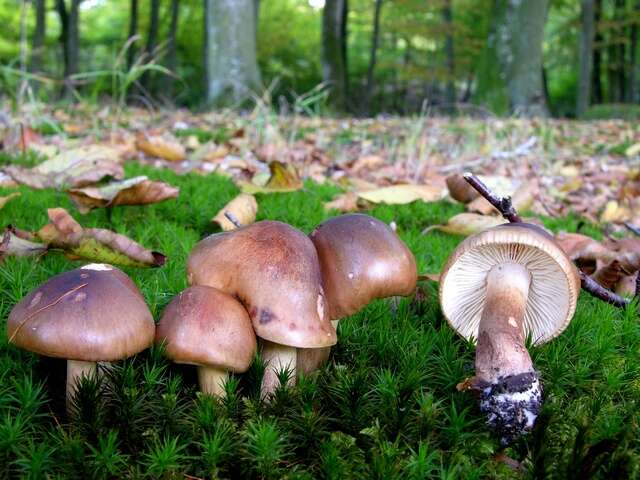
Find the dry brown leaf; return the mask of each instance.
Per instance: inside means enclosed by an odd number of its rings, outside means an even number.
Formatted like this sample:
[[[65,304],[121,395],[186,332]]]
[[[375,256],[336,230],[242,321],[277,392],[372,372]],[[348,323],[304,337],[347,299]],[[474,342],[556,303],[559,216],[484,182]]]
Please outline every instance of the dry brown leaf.
[[[354,212],[366,209],[369,205],[367,201],[359,198],[357,193],[353,192],[347,192],[340,195],[333,200],[324,204],[324,210],[330,210],[334,209],[343,212]]]
[[[15,198],[20,196],[22,194],[18,192],[14,192],[6,196],[0,197],[0,209],[1,209],[10,201]]]
[[[360,171],[364,169],[374,169],[379,167],[384,164],[384,160],[381,156],[377,155],[365,155],[358,158],[351,167],[351,171],[354,173],[358,173]]]
[[[30,169],[12,165],[5,167],[5,172],[11,176],[16,182],[38,189],[44,188],[81,187],[98,182],[106,177],[111,177],[119,179],[125,175],[121,164],[122,159],[118,150],[110,147],[94,145],[68,150]]]
[[[226,215],[231,216],[239,225],[248,225],[254,222],[257,214],[258,206],[256,199],[253,195],[245,193],[241,193],[224,206],[216,215],[212,220],[220,226],[223,231],[229,231],[238,228]]]
[[[611,250],[592,238],[581,234],[562,232],[555,236],[556,241],[562,249],[577,266],[587,274],[591,274],[613,259]]]
[[[634,296],[636,292],[636,282],[638,273],[631,275],[626,275],[621,278],[616,286],[615,291],[617,294],[625,296]]]
[[[466,204],[479,197],[479,193],[467,182],[461,174],[456,173],[448,176],[445,181],[450,195],[456,201]]]
[[[611,200],[606,204],[605,208],[600,217],[600,221],[603,223],[620,223],[630,219],[632,216],[630,209],[624,206],[621,206],[616,200]]]
[[[155,267],[163,265],[166,259],[164,255],[158,252],[151,251],[125,236],[106,229],[84,228],[63,208],[48,209],[48,215],[51,222],[40,229],[36,234],[38,238],[51,247],[63,250],[64,253],[73,258],[80,258],[95,262],[134,267]]]
[[[442,273],[425,273],[427,274],[422,274],[418,275],[418,281],[427,281],[425,280],[436,282],[440,282],[441,274]]]
[[[443,193],[443,188],[430,185],[416,185],[407,184],[403,185],[396,185],[370,190],[358,192],[358,197],[373,203],[396,204],[407,204],[419,200],[425,202],[434,202],[442,199]]]
[[[468,236],[502,224],[509,223],[501,217],[481,215],[474,213],[460,213],[448,219],[447,223],[440,225],[432,225],[423,230],[423,234],[435,229],[447,233]]]
[[[86,213],[95,208],[101,208],[122,205],[144,205],[156,203],[178,197],[179,189],[163,182],[150,180],[145,175],[125,180],[114,182],[98,187],[87,187],[80,189],[72,189],[67,192],[73,202],[78,208],[81,213]]]
[[[532,206],[538,190],[537,184],[534,182],[528,182],[520,185],[513,193],[511,199],[513,207],[518,211],[522,212],[530,210]],[[498,215],[501,213],[494,207],[483,197],[477,197],[467,205],[467,210],[485,215]]]
[[[265,193],[288,192],[299,190],[303,187],[303,183],[293,165],[288,163],[287,164],[277,161],[273,161],[269,163],[270,176],[264,185],[260,185],[253,182],[238,182],[243,193],[255,194],[256,193]]]
[[[144,134],[139,134],[136,138],[136,147],[148,156],[176,162],[183,161],[186,156],[185,148],[176,140],[172,138],[166,138],[162,136],[148,136]]]
[[[31,239],[27,238],[11,226],[5,229],[0,246],[0,261],[6,256],[31,256],[44,254],[47,250],[47,245],[31,241]]]

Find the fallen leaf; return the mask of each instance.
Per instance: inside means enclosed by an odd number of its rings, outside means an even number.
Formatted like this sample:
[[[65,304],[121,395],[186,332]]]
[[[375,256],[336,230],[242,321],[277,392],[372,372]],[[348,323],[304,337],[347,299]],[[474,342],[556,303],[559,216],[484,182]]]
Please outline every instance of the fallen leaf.
[[[156,203],[178,197],[179,189],[163,182],[150,180],[145,175],[128,179],[114,182],[98,187],[87,187],[80,189],[72,189],[67,192],[73,202],[78,208],[81,213],[86,213],[95,208],[101,208],[122,205],[143,205]]]
[[[447,224],[437,225],[432,225],[423,230],[423,234],[435,229],[447,233],[468,236],[502,224],[509,223],[504,218],[495,216],[489,216],[472,213],[460,213],[448,219]]]
[[[106,229],[84,228],[63,208],[48,209],[48,215],[51,222],[40,229],[36,234],[38,238],[51,247],[63,250],[64,253],[73,258],[80,258],[95,262],[134,267],[156,267],[165,264],[166,257],[161,253],[151,251],[125,236]]]
[[[384,160],[381,156],[377,155],[364,155],[356,160],[352,166],[351,170],[354,174],[364,169],[374,169],[384,164]]]
[[[627,148],[625,151],[625,155],[628,157],[633,157],[639,154],[640,154],[640,143],[635,143]]]
[[[562,249],[576,265],[578,268],[588,274],[591,274],[598,269],[603,267],[606,263],[612,260],[611,254],[611,250],[592,238],[581,234],[562,232],[555,235],[555,240]]]
[[[120,164],[122,160],[119,151],[113,148],[99,145],[70,149],[30,169],[12,165],[5,167],[4,171],[17,182],[38,189],[46,188],[81,187],[95,183],[106,177],[112,177],[120,180],[125,174]]]
[[[359,198],[357,193],[353,192],[347,192],[340,195],[333,200],[324,204],[324,210],[330,210],[334,209],[343,212],[356,212],[360,210],[365,207],[367,202]]]
[[[241,225],[248,225],[254,222],[257,214],[258,206],[256,199],[253,195],[245,193],[241,193],[224,206],[216,215],[212,220],[220,226],[223,231],[229,231],[238,228],[225,214],[231,216],[235,221]]]
[[[538,190],[537,184],[533,182],[522,183],[511,195],[511,202],[516,211],[527,211],[531,209]],[[485,215],[498,215],[501,213],[483,197],[477,197],[467,205],[467,210]]]
[[[397,204],[407,204],[419,200],[426,202],[434,202],[442,199],[443,191],[442,187],[437,187],[430,185],[419,185],[406,184],[402,185],[396,185],[370,190],[358,192],[358,197],[366,200],[372,203]]]
[[[425,273],[427,274],[422,274],[418,275],[418,281],[427,281],[425,280],[436,282],[440,282],[441,274],[442,273]]]
[[[450,195],[453,199],[461,203],[467,204],[468,203],[479,197],[480,194],[466,181],[462,175],[457,173],[448,176],[445,181]]]
[[[139,134],[136,138],[136,148],[149,156],[175,162],[185,160],[186,154],[184,147],[176,140],[172,138],[167,138],[160,136],[148,136],[144,134]]]
[[[621,206],[618,202],[614,200],[609,200],[606,205],[605,208],[600,217],[600,221],[604,223],[619,223],[630,219],[632,215],[630,209],[624,206]]]
[[[22,194],[18,192],[15,192],[11,194],[6,196],[0,197],[0,209],[1,209],[10,201],[15,198],[20,196]]]
[[[260,185],[253,182],[238,182],[243,193],[255,194],[256,193],[265,193],[288,192],[299,190],[303,187],[303,183],[293,165],[289,163],[286,164],[279,161],[273,161],[269,163],[270,176],[264,185]]]
[[[14,228],[10,226],[5,229],[2,240],[0,244],[0,261],[6,256],[32,256],[46,253],[48,247],[45,244],[34,242],[21,236]]]

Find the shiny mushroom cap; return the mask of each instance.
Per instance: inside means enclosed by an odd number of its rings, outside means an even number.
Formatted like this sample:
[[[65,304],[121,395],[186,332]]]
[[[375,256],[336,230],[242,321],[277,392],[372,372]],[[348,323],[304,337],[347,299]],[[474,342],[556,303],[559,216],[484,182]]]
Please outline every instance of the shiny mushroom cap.
[[[166,342],[166,355],[177,363],[181,363],[213,367],[239,373],[246,371],[250,365],[256,350],[256,337],[249,317],[243,306],[233,297],[214,288],[201,286],[192,286],[183,291],[172,300],[165,310],[159,322],[156,333],[156,343]]]
[[[323,279],[323,284],[329,307],[329,314],[332,320],[339,319],[356,312],[374,299],[398,295],[409,295],[415,290],[417,279],[417,268],[414,256],[404,243],[391,228],[379,220],[364,214],[347,214],[330,219],[320,224],[310,235],[318,253]]]
[[[523,223],[511,223],[492,228],[465,239],[453,252],[443,270],[440,283],[440,300],[443,312],[449,323],[459,334],[468,339],[478,337],[478,327],[485,304],[487,273],[495,266],[502,263],[514,263],[522,265],[529,271],[531,278],[524,321],[524,333],[531,336],[534,344],[542,344],[559,335],[568,325],[575,311],[580,288],[580,280],[575,266],[550,235],[537,226]]]
[[[188,258],[187,267],[188,280],[191,285],[201,285],[213,287],[238,298],[248,311],[257,335],[262,338],[275,343],[300,348],[318,348],[334,345],[337,340],[335,331],[330,322],[327,312],[316,250],[308,237],[298,230],[286,224],[275,221],[261,221],[239,229],[209,236],[196,245]]]
[[[7,331],[9,340],[20,347],[42,355],[84,361],[114,361],[128,357],[149,347],[154,342],[155,326],[152,316],[141,294],[129,277],[117,268],[104,264],[91,264],[55,276],[31,292],[14,307],[8,318]]]

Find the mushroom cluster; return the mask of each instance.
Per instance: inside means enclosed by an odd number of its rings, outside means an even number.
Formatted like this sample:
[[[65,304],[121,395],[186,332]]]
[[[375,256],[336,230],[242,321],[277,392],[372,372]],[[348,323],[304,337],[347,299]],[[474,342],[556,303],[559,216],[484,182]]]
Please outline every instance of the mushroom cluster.
[[[534,345],[540,345],[558,336],[568,325],[574,313],[580,289],[580,279],[575,266],[550,235],[538,226],[522,223],[511,223],[489,229],[468,238],[459,245],[450,257],[443,270],[440,283],[440,300],[443,312],[449,323],[462,337],[477,340],[475,364],[476,376],[464,382],[464,387],[474,390],[479,394],[481,411],[487,416],[487,422],[499,435],[504,446],[532,428],[542,406],[542,386],[524,342],[529,337]]]

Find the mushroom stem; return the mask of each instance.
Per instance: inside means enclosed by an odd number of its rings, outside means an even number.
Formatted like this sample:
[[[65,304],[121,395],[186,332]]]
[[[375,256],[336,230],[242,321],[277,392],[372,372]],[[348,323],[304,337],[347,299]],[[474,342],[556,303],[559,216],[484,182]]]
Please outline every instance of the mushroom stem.
[[[96,362],[91,362],[68,359],[67,363],[66,390],[66,403],[67,413],[70,417],[73,413],[72,408],[72,402],[73,398],[76,393],[78,384],[82,377],[89,377],[97,374],[97,366]]]
[[[261,356],[266,365],[261,388],[261,397],[265,399],[275,392],[280,384],[278,375],[281,371],[285,370],[289,372],[289,377],[288,384],[294,384],[296,378],[297,350],[295,347],[291,347],[275,343],[261,339]]]
[[[503,445],[509,444],[513,439],[532,428],[541,406],[541,387],[525,344],[523,324],[531,277],[527,269],[521,265],[510,263],[504,263],[493,267],[487,275],[486,286],[487,290],[485,307],[480,320],[476,353],[476,380],[480,393],[480,410],[487,415],[487,423],[494,428],[501,437]]]
[[[298,378],[302,374],[307,375],[320,368],[328,359],[331,351],[331,347],[324,347],[320,348],[297,348],[297,374]],[[339,320],[332,320],[331,323],[336,332]]]
[[[214,367],[202,366],[197,367],[200,388],[201,392],[222,398],[226,396],[225,386],[228,379],[228,372],[225,370],[218,369]]]

